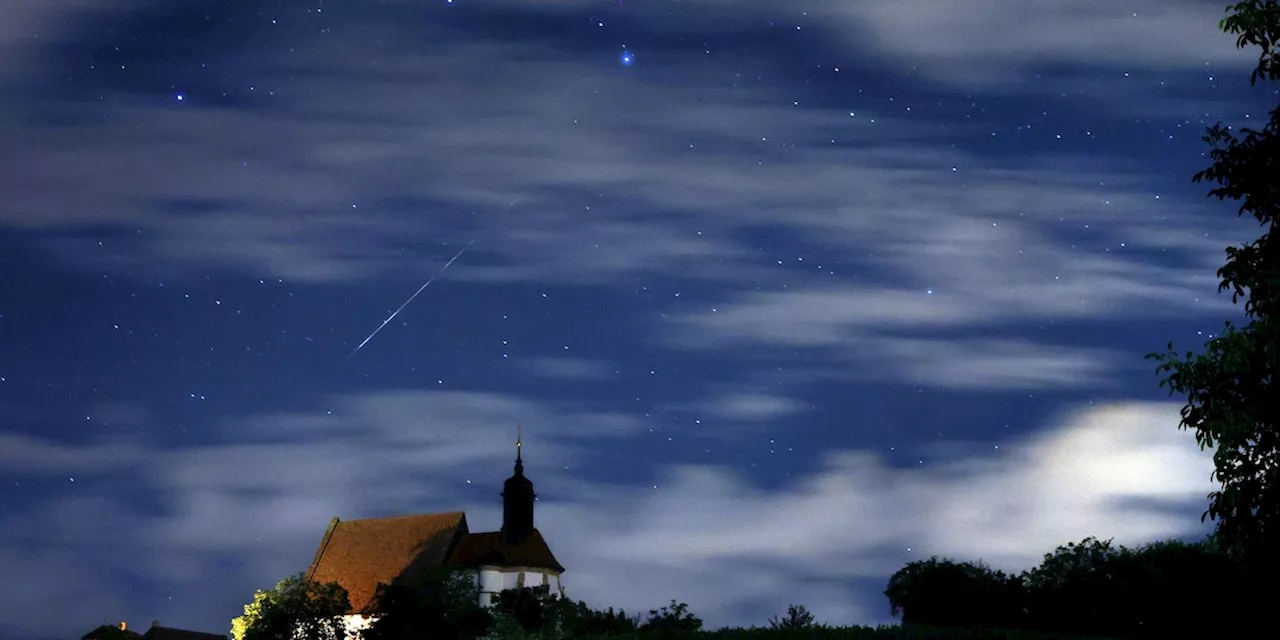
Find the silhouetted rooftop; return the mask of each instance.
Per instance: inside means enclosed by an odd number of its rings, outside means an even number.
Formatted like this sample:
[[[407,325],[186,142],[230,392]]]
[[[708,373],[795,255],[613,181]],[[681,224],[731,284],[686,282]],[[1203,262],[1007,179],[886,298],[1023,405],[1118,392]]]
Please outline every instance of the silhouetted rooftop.
[[[309,579],[319,582],[336,582],[347,590],[353,613],[369,612],[378,583],[399,584],[421,571],[444,567],[456,542],[468,531],[463,512],[442,513],[342,521],[334,517],[306,574]]]
[[[228,640],[228,636],[210,633],[181,629],[153,625],[141,636],[143,640]]]
[[[523,567],[545,569],[563,572],[564,568],[556,559],[538,530],[534,528],[526,539],[517,545],[509,545],[505,543],[501,532],[470,533],[459,542],[449,560],[450,565],[456,568],[469,568],[487,565],[505,567]]]
[[[105,624],[96,628],[82,636],[82,640],[141,640],[142,636],[136,632],[131,630],[121,629],[119,624],[111,625]]]

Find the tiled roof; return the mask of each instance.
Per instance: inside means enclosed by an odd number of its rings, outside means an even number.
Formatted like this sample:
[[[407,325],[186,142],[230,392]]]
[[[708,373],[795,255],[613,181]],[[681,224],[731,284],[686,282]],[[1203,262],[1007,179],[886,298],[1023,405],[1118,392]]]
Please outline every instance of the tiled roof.
[[[464,536],[455,549],[449,561],[451,566],[458,568],[470,568],[486,565],[505,567],[523,567],[549,569],[562,573],[565,569],[557,561],[540,533],[534,528],[528,537],[518,545],[509,545],[505,543],[501,532],[470,533]]]
[[[141,637],[145,640],[227,640],[227,636],[223,635],[180,629],[152,625]]]
[[[378,583],[393,584],[408,580],[424,571],[444,566],[454,545],[468,531],[464,514],[459,512],[341,521],[334,517],[306,574],[309,579],[319,582],[337,582],[347,590],[353,613],[369,612]]]
[[[119,625],[101,625],[83,636],[81,640],[139,640],[143,637],[136,632],[131,630],[121,629]]]

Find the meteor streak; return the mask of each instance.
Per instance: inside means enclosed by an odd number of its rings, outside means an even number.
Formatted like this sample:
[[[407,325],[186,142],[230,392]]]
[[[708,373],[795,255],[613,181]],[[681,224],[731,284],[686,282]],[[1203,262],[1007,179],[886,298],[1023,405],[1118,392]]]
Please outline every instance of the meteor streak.
[[[392,313],[347,356],[348,360],[352,357],[359,351],[421,293],[431,284],[475,242],[477,238],[473,238],[449,260],[397,309]]]

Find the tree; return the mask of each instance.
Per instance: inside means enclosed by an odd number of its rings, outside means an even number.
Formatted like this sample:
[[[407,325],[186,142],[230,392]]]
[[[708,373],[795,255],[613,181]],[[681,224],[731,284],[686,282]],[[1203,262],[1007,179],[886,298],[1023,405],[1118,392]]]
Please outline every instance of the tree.
[[[604,636],[615,636],[630,633],[637,629],[639,622],[637,618],[628,617],[624,610],[615,610],[611,607],[605,610],[595,610],[583,602],[553,595],[547,605],[547,614],[565,637]]]
[[[815,627],[814,617],[805,606],[796,604],[788,606],[786,617],[773,616],[769,621],[769,628],[776,629],[792,630],[799,629],[809,629]]]
[[[1250,611],[1239,611],[1241,601],[1253,586],[1246,581],[1241,562],[1209,539],[1203,542],[1161,541],[1130,549],[1090,537],[1080,542],[1066,544],[1045,555],[1039,565],[1017,576],[1006,576],[981,564],[932,559],[910,563],[892,577],[886,592],[895,615],[901,612],[903,625],[1031,630],[1055,636],[1160,639],[1172,637],[1248,637],[1247,630],[1261,621]],[[1188,606],[1188,596],[1194,594],[1194,606]],[[1206,615],[1206,611],[1218,613],[1232,612],[1228,615]]]
[[[658,609],[650,610],[650,616],[644,623],[639,626],[639,631],[651,633],[660,638],[684,638],[692,635],[701,629],[703,623],[700,618],[688,611],[688,604],[671,600],[670,605],[665,605]]]
[[[243,615],[232,620],[231,634],[234,640],[345,640],[345,626],[341,616],[349,612],[350,606],[346,589],[335,583],[318,583],[310,581],[302,573],[282,580],[271,590],[257,590],[251,603],[245,605]]]
[[[1142,545],[1127,556],[1132,564],[1129,583],[1122,597],[1128,604],[1129,626],[1140,638],[1201,637],[1249,637],[1248,629],[1260,622],[1247,615],[1240,615],[1239,605],[1250,588],[1241,564],[1210,540],[1194,543],[1172,540]],[[1238,612],[1230,616],[1208,616],[1205,611],[1225,612],[1234,610]],[[1186,607],[1185,596],[1195,593],[1196,607]]]
[[[1111,541],[1089,537],[1078,543],[1069,543],[1044,556],[1040,565],[1024,573],[1021,578],[1026,590],[1026,605],[1028,613],[1028,626],[1044,631],[1124,637],[1131,637],[1133,633],[1132,592],[1136,587],[1134,564],[1131,551],[1123,547],[1114,547]]]
[[[418,640],[425,636],[441,640],[466,640],[483,636],[489,631],[492,619],[488,611],[478,605],[476,598],[476,583],[471,575],[434,572],[413,583],[379,584],[374,599],[375,620],[361,632],[361,640]]]
[[[1043,563],[1021,576],[1027,588],[1028,628],[1049,633],[1149,639],[1176,637],[1249,637],[1247,630],[1260,621],[1242,603],[1252,586],[1248,583],[1241,563],[1210,539],[1195,543],[1173,540],[1150,543],[1132,549],[1087,537],[1082,543],[1064,545],[1045,557]],[[1188,606],[1188,595],[1194,594],[1194,606]]]
[[[1160,384],[1172,394],[1186,395],[1179,428],[1194,430],[1201,448],[1215,448],[1213,478],[1221,487],[1208,495],[1210,503],[1202,517],[1215,519],[1223,545],[1252,557],[1251,564],[1270,574],[1280,563],[1280,459],[1280,294],[1280,242],[1272,235],[1280,209],[1280,109],[1278,105],[1262,129],[1241,128],[1238,136],[1220,123],[1208,129],[1204,139],[1210,146],[1211,166],[1193,176],[1193,182],[1209,181],[1218,185],[1208,196],[1241,201],[1238,215],[1251,214],[1265,230],[1256,241],[1226,249],[1227,263],[1216,273],[1220,279],[1219,291],[1231,289],[1233,303],[1245,299],[1246,326],[1238,328],[1228,323],[1220,335],[1207,341],[1203,354],[1179,356],[1169,342],[1166,353],[1152,353],[1146,357],[1160,362],[1156,373],[1165,375]],[[1280,80],[1280,4],[1275,0],[1253,0],[1232,5],[1219,25],[1225,32],[1238,35],[1237,47],[1259,46],[1261,54],[1249,82]]]
[[[554,629],[557,621],[553,619],[550,603],[551,597],[547,584],[534,587],[526,587],[501,591],[497,596],[494,608],[500,613],[511,617],[526,633],[536,633],[549,626]]]
[[[618,637],[633,633],[638,629],[639,619],[628,617],[624,610],[594,610],[585,603],[551,593],[546,585],[505,590],[496,595],[494,610],[494,622],[491,638],[522,638],[535,635],[544,638]]]
[[[1255,83],[1259,77],[1271,80],[1280,79],[1280,4],[1275,0],[1250,0],[1227,6],[1229,14],[1220,21],[1219,26],[1225,32],[1238,35],[1237,47],[1242,49],[1254,44],[1260,48],[1259,60],[1250,77],[1251,84]]]
[[[900,615],[903,625],[913,625],[997,628],[1013,628],[1021,625],[1021,585],[1019,581],[981,563],[957,562],[935,556],[927,560],[911,562],[891,576],[884,594],[889,598],[892,615]]]

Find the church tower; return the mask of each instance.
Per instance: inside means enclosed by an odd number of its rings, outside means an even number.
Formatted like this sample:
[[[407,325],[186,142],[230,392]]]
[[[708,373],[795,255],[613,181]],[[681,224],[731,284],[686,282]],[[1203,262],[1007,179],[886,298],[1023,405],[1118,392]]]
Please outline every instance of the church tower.
[[[513,476],[505,481],[502,494],[503,502],[503,521],[501,531],[503,541],[509,545],[520,545],[534,530],[534,504],[536,496],[532,482],[523,474],[522,449],[521,437],[518,431],[516,447],[517,451]]]
[[[565,595],[561,579],[564,570],[533,523],[535,496],[533,484],[524,474],[522,455],[522,429],[517,431],[514,474],[505,481],[502,493],[503,517],[500,530],[472,532],[462,511],[342,521],[335,517],[329,524],[306,576],[308,580],[321,583],[336,582],[347,590],[350,608],[344,619],[348,633],[344,640],[359,640],[356,634],[377,619],[378,584],[395,584],[397,580],[417,579],[425,571],[441,570],[476,579],[477,604],[489,608],[503,590],[546,586],[550,594]]]

